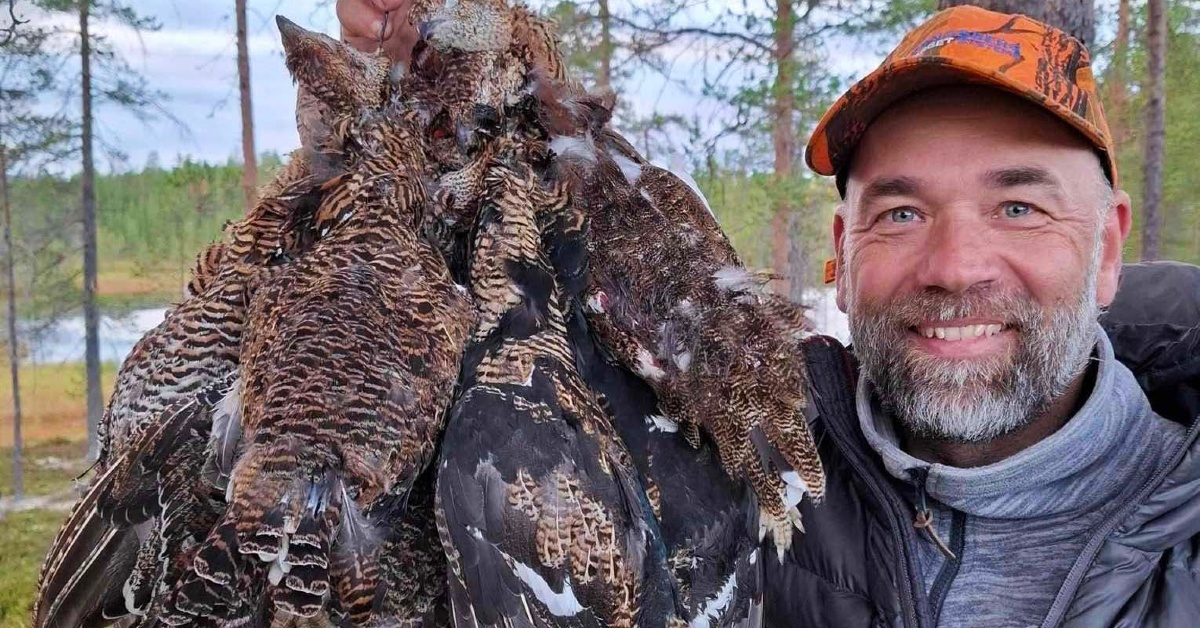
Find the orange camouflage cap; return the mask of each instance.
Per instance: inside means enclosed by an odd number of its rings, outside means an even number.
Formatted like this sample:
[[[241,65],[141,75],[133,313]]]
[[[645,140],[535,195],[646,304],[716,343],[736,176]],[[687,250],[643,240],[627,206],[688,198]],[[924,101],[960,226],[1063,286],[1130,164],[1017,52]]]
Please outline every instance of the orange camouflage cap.
[[[1093,143],[1113,186],[1117,183],[1114,146],[1098,95],[1087,48],[1081,42],[1062,31],[1022,15],[1001,14],[965,4],[939,12],[907,35],[879,67],[850,88],[825,114],[807,144],[806,160],[810,168],[822,176],[838,175],[840,192],[844,179],[842,173],[868,126],[888,107],[907,96],[927,88],[952,84],[975,84],[999,88],[1029,100],[1058,116]]]

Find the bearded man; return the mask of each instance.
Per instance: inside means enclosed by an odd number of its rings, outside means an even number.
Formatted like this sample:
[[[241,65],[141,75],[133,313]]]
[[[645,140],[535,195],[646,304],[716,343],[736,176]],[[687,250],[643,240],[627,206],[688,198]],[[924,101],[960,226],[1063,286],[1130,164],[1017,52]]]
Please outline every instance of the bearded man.
[[[1167,419],[1154,412],[1136,377],[1118,359],[1097,318],[1116,296],[1131,219],[1130,197],[1119,188],[1112,144],[1085,49],[1077,40],[1033,20],[965,6],[941,12],[907,35],[880,67],[853,87],[826,114],[808,143],[807,162],[818,174],[834,176],[843,199],[834,221],[838,304],[848,314],[860,376],[838,411],[833,385],[817,428],[829,476],[826,503],[804,512],[808,533],[783,566],[768,562],[768,624],[800,626],[1200,626],[1200,470],[1195,407]],[[1191,345],[1157,342],[1145,327],[1123,342],[1123,352],[1159,347],[1158,364],[1191,369],[1192,384],[1200,378],[1199,327],[1178,335]],[[1123,307],[1124,327],[1147,306]],[[1162,269],[1139,268],[1138,274],[1162,277]]]
[[[1176,264],[1130,267],[1118,296],[1122,249],[1131,227],[1130,198],[1120,189],[1110,140],[1085,48],[1066,34],[1027,18],[962,6],[938,14],[909,34],[879,69],[854,86],[827,114],[808,145],[808,163],[818,174],[835,176],[843,201],[834,222],[838,301],[851,323],[854,357],[829,340],[815,341],[806,349],[819,416],[813,426],[828,475],[824,503],[802,505],[806,533],[782,562],[765,560],[767,626],[1200,626],[1200,446],[1195,445],[1200,407],[1200,269]],[[344,39],[368,51],[380,44],[399,62],[417,36],[406,18],[412,0],[339,0]],[[1104,332],[1097,316],[1112,303]]]

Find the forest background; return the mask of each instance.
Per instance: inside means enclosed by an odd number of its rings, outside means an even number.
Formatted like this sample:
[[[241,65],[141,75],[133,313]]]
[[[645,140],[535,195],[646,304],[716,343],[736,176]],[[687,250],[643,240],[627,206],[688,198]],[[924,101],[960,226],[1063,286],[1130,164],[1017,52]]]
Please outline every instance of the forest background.
[[[196,254],[253,201],[255,188],[269,179],[298,144],[294,128],[294,88],[287,74],[273,19],[276,13],[337,36],[332,0],[239,0],[216,2],[93,0],[0,0],[0,208],[3,220],[0,267],[6,326],[0,338],[8,368],[0,377],[0,626],[26,626],[39,562],[75,493],[72,483],[96,449],[92,434],[127,344],[107,351],[116,336],[136,337],[178,299]],[[821,283],[822,262],[830,255],[830,221],[838,200],[831,184],[803,168],[804,143],[820,115],[847,85],[873,68],[907,29],[942,7],[968,2],[940,0],[528,0],[530,5],[557,20],[571,66],[591,89],[613,91],[619,104],[617,126],[647,157],[694,178],[747,264],[778,273],[776,289],[806,303],[828,302]],[[1031,14],[1057,24],[1088,42],[1116,143],[1123,185],[1133,196],[1135,229],[1125,259],[1171,259],[1200,264],[1200,178],[1191,175],[1200,147],[1200,0],[975,0],[971,4]]]

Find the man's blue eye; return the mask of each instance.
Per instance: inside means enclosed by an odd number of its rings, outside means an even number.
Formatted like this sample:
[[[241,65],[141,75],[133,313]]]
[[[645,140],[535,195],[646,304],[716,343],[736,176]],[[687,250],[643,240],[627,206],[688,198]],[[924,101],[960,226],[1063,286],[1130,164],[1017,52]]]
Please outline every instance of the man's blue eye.
[[[1004,216],[1008,218],[1018,218],[1033,213],[1033,208],[1029,205],[1022,203],[1012,202],[1010,203],[1006,203],[1003,207]]]
[[[917,217],[915,210],[904,208],[890,210],[889,217],[893,223],[905,223],[914,221]]]

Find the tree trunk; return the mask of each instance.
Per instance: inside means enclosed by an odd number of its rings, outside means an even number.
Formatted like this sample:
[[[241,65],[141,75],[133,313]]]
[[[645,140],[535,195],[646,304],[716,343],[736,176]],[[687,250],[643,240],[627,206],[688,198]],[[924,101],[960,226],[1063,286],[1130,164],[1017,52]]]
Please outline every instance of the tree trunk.
[[[1161,208],[1163,189],[1163,169],[1165,153],[1165,71],[1167,48],[1167,20],[1164,0],[1149,0],[1146,36],[1147,60],[1147,94],[1143,191],[1142,260],[1155,260],[1161,256]]]
[[[793,159],[795,152],[795,135],[794,126],[795,94],[794,90],[796,70],[794,55],[795,18],[793,0],[776,0],[773,59],[777,69],[773,89],[774,110],[772,136],[774,152],[774,175],[777,193],[771,225],[772,269],[780,278],[774,282],[773,288],[777,294],[786,295],[790,293],[789,268],[790,231],[788,218],[791,211],[791,203],[785,191],[790,183],[793,173]]]
[[[98,267],[97,260],[97,211],[94,184],[93,133],[91,55],[89,24],[90,0],[80,0],[81,72],[81,87],[82,107],[81,136],[82,144],[81,205],[83,228],[83,305],[85,329],[86,394],[87,403],[88,459],[95,460],[99,453],[98,428],[103,408],[100,379],[100,370],[97,305],[96,300]]]
[[[14,273],[14,257],[11,232],[11,205],[9,193],[7,150],[5,146],[0,145],[0,204],[3,210],[3,236],[5,256],[7,309],[8,355],[11,379],[13,411],[13,496],[18,501],[24,498],[23,467],[22,409],[19,384],[18,339],[16,321],[16,293]]]
[[[1118,148],[1125,144],[1130,139],[1130,126],[1128,118],[1129,102],[1129,78],[1127,70],[1130,45],[1130,0],[1119,0],[1117,30],[1114,42],[1110,73],[1106,82],[1107,91],[1105,103],[1109,113],[1108,118],[1114,142]]]
[[[1019,13],[1058,28],[1077,38],[1089,47],[1094,43],[1095,25],[1094,0],[938,0],[938,8],[943,9],[958,5],[971,4],[1002,13]]]
[[[256,200],[258,184],[258,173],[254,139],[250,73],[247,36],[247,0],[236,0],[236,19],[237,59],[241,105],[243,161],[243,185],[245,196],[245,208],[247,213],[252,209]]]
[[[611,29],[611,16],[609,4],[609,0],[598,0],[598,12],[601,31],[599,75],[597,77],[597,88],[600,93],[607,93],[612,91],[612,64],[614,52]]]
[[[808,262],[808,256],[805,250],[806,241],[803,237],[800,217],[797,212],[792,212],[788,218],[789,250],[789,275],[791,279],[788,295],[791,300],[797,303],[805,303],[805,280],[807,276]]]

